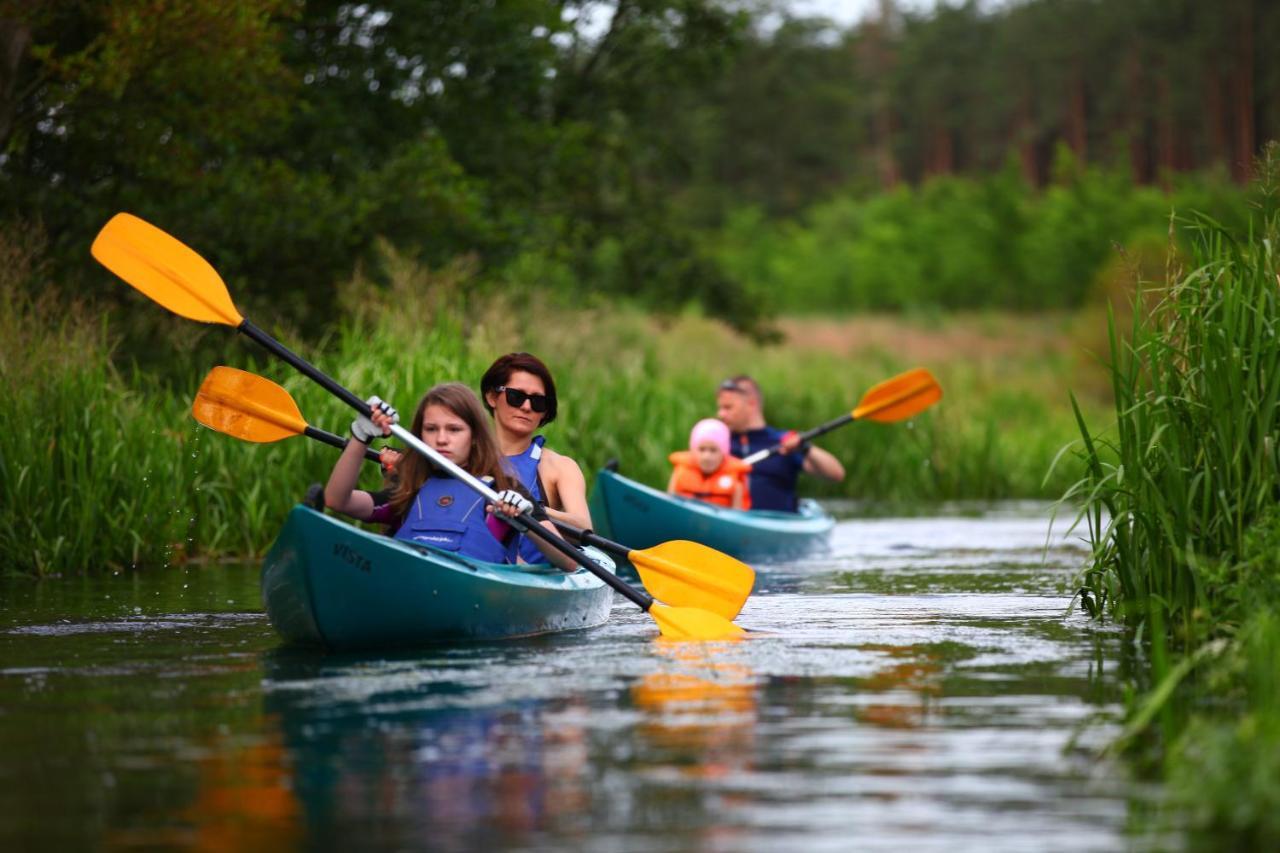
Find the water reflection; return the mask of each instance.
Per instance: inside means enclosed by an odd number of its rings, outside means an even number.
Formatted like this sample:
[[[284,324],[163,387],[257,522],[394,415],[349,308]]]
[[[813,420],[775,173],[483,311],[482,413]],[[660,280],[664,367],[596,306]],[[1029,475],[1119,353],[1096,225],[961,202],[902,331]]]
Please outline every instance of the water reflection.
[[[433,661],[414,658],[330,658],[279,652],[263,656],[266,690],[264,705],[270,722],[279,725],[310,836],[338,846],[367,842],[419,845],[428,838],[441,849],[464,849],[499,838],[525,836],[555,823],[563,816],[580,813],[587,800],[588,745],[583,702],[572,694],[548,701],[529,697],[490,705],[471,705],[468,689],[448,680],[447,672],[433,672]]]
[[[854,712],[856,718],[861,722],[876,726],[898,729],[918,728],[928,722],[932,701],[942,694],[942,670],[941,655],[931,647],[914,645],[894,646],[869,644],[860,646],[861,650],[881,653],[889,658],[889,663],[861,682],[861,692],[876,695],[879,699],[857,707]]]
[[[702,646],[656,642],[651,619],[621,603],[601,628],[526,641],[428,649],[391,656],[324,656],[282,650],[264,617],[242,603],[258,596],[256,567],[210,569],[171,579],[108,578],[59,586],[0,587],[0,784],[0,849],[346,849],[707,849],[711,850],[973,848],[1019,850],[1042,847],[1046,838],[1070,838],[1074,848],[1114,849],[1124,841],[1125,808],[1135,791],[1114,765],[1098,765],[1077,739],[1098,713],[1115,713],[1120,702],[1123,637],[1090,629],[1059,586],[1076,563],[1059,542],[1046,564],[1043,519],[842,522],[833,554],[764,569],[742,623],[770,633],[744,642]]]
[[[298,819],[301,809],[293,792],[282,745],[273,740],[219,752],[211,742],[209,753],[199,760],[197,791],[192,802],[178,814],[176,823],[191,829],[175,831],[167,841],[178,843],[185,849],[210,852],[231,850],[254,851],[295,849],[303,838]],[[108,847],[134,847],[145,840],[128,832],[114,834]],[[163,840],[151,832],[144,842],[150,846]]]
[[[655,641],[654,648],[663,667],[645,675],[629,689],[632,703],[644,712],[637,733],[645,739],[650,754],[679,764],[690,777],[718,778],[750,768],[754,745],[759,680],[750,666],[724,657],[727,650],[737,646],[678,643]]]

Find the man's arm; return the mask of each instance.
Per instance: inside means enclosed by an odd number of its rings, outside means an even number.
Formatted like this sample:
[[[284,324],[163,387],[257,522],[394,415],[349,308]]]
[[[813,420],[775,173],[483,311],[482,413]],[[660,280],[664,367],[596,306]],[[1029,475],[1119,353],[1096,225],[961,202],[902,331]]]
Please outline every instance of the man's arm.
[[[830,481],[839,482],[845,478],[845,471],[843,466],[835,456],[828,452],[812,445],[805,458],[802,469],[807,473]]]
[[[845,476],[844,466],[830,453],[815,446],[810,445],[804,459],[802,470],[808,474],[832,481],[839,482],[843,480]],[[783,437],[779,443],[784,453],[790,453],[800,445],[800,436],[793,430]]]

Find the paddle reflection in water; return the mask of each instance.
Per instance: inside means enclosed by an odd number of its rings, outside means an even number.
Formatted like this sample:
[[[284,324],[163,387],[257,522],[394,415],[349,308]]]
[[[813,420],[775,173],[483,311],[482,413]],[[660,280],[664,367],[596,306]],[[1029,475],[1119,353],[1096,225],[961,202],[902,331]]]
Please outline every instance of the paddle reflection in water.
[[[898,729],[917,728],[928,723],[931,701],[942,695],[942,665],[938,655],[928,647],[912,646],[865,645],[860,647],[863,651],[883,653],[894,661],[863,681],[861,691],[863,695],[872,694],[876,699],[860,706],[853,713],[860,722],[876,726]]]
[[[667,661],[663,668],[645,675],[629,689],[632,702],[645,713],[637,731],[653,749],[653,758],[681,766],[687,776],[714,778],[749,769],[754,743],[759,680],[751,667],[740,661],[724,660],[725,645],[675,643],[659,640],[653,644],[660,657]]]
[[[174,847],[195,851],[262,850],[285,850],[299,847],[304,837],[298,821],[301,809],[292,789],[281,744],[275,740],[227,750],[214,738],[209,738],[204,746],[204,756],[199,760],[195,795],[191,802],[163,822],[169,826],[134,829],[116,829],[107,834],[107,849]]]

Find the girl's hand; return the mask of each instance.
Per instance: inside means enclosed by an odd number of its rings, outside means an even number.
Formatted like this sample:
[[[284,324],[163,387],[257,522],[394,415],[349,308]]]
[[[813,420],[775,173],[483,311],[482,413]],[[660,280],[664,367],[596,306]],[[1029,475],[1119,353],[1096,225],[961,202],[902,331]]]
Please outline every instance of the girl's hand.
[[[533,502],[513,489],[508,489],[499,493],[497,503],[490,506],[491,510],[509,518],[515,518],[533,509]]]
[[[401,459],[403,455],[400,451],[385,446],[380,452],[380,464],[384,472],[389,473],[393,472]]]
[[[377,437],[390,435],[390,425],[399,423],[398,413],[393,407],[383,401],[378,396],[373,396],[366,401],[372,410],[370,418],[362,415],[354,420],[351,427],[351,433],[353,438],[363,444],[367,445]]]

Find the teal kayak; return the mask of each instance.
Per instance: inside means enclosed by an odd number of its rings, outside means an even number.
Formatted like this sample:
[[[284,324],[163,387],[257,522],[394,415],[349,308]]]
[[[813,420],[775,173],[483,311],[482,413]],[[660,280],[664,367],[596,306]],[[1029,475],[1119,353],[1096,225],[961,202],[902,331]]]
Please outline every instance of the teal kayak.
[[[731,510],[694,499],[678,497],[634,481],[606,468],[597,475],[590,501],[592,520],[599,532],[634,549],[643,549],[674,538],[692,540],[745,561],[787,559],[827,548],[835,520],[815,501],[802,499],[799,513]]]
[[[299,504],[293,508],[264,562],[260,581],[266,610],[275,629],[287,642],[323,646],[334,651],[420,645],[433,643],[516,638],[595,626],[607,621],[614,594],[606,584],[582,568],[570,574],[545,564],[497,565],[415,545],[362,530]],[[599,561],[612,570],[612,563],[602,556]]]

